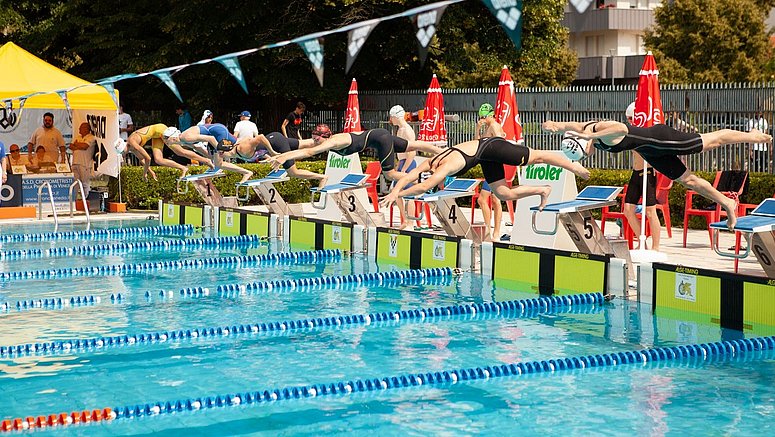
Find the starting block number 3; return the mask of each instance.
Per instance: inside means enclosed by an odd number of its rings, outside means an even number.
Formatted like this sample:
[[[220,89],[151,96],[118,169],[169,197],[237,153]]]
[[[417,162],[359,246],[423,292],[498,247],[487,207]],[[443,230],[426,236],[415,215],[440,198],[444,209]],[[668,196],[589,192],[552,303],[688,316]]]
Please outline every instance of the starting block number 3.
[[[349,205],[348,209],[351,213],[356,211],[356,200],[355,195],[351,194],[347,197],[347,202]]]

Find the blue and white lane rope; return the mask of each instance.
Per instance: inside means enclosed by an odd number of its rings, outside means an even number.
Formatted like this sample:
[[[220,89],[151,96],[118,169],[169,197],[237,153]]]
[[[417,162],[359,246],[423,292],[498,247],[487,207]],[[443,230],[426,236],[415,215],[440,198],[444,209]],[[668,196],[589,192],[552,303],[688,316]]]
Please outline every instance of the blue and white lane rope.
[[[514,318],[531,317],[580,305],[600,305],[605,302],[602,293],[591,293],[563,296],[546,296],[530,299],[471,304],[465,304],[407,310],[401,310],[364,314],[323,317],[226,326],[160,331],[139,334],[64,340],[24,344],[12,346],[0,346],[0,358],[27,355],[82,352],[111,347],[121,347],[135,345],[143,345],[171,341],[185,341],[189,339],[285,332],[291,330],[310,330],[375,324],[379,322],[399,323],[403,321],[423,321],[434,318],[448,318],[458,316],[475,316],[479,314],[495,314]]]
[[[70,247],[56,247],[44,249],[24,249],[0,251],[0,259],[16,260],[49,257],[58,257],[78,255],[94,255],[124,253],[140,251],[180,249],[221,248],[251,247],[256,246],[266,241],[265,237],[254,235],[206,238],[161,240],[138,242],[126,242],[111,244],[106,244]]]
[[[14,302],[4,302],[0,303],[0,312],[7,312],[15,308],[19,311],[23,311],[35,309],[54,310],[64,309],[70,307],[94,306],[100,304],[101,300],[101,296],[90,295],[85,296],[77,296],[61,298],[33,299],[23,300]],[[117,303],[117,296],[119,303],[123,297],[119,292],[117,295],[111,294],[111,302]]]
[[[176,235],[185,236],[193,234],[195,228],[191,225],[184,225],[155,226],[141,227],[115,228],[78,231],[24,234],[10,234],[0,235],[0,242],[40,241],[57,240],[85,240],[104,239],[122,237],[120,238],[145,236]]]
[[[222,267],[249,266],[268,264],[291,263],[315,263],[323,261],[335,261],[341,259],[341,251],[329,249],[328,250],[293,252],[286,252],[274,254],[238,256],[211,258],[179,260],[175,261],[147,262],[131,264],[82,267],[58,269],[12,272],[0,273],[0,280],[56,279],[61,278],[99,276],[118,276],[164,270],[213,268]]]
[[[711,343],[654,348],[622,352],[495,365],[420,373],[414,373],[366,379],[357,379],[327,383],[242,392],[167,401],[161,401],[113,408],[118,420],[220,407],[337,395],[346,395],[354,393],[373,392],[413,387],[447,385],[456,383],[506,377],[517,377],[534,374],[546,374],[577,369],[602,368],[626,365],[644,365],[675,360],[689,359],[708,361],[723,357],[728,358],[762,351],[775,349],[775,337],[760,337]]]
[[[360,285],[377,286],[383,284],[396,284],[411,285],[432,284],[437,285],[443,283],[452,276],[452,268],[438,268],[418,269],[333,276],[257,282],[242,284],[237,283],[216,286],[216,294],[221,297],[231,298],[243,295],[290,290],[304,290],[323,289],[348,285]],[[201,287],[186,287],[179,290],[177,295],[186,298],[200,298],[210,296],[210,288]],[[145,291],[145,297],[149,299],[157,296],[163,299],[171,299],[177,294],[170,290]]]

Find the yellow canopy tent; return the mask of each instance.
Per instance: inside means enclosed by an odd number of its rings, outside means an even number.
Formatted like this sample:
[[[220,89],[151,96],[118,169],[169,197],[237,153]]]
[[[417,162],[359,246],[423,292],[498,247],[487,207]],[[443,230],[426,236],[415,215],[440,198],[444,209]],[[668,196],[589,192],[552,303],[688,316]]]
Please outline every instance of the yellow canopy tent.
[[[64,103],[55,91],[83,86],[67,93],[70,109],[117,110],[116,105],[108,92],[104,87],[93,84],[68,73],[44,61],[11,42],[0,47],[0,71],[2,75],[0,82],[0,101],[19,97],[38,92],[46,93],[27,98],[24,108],[55,109],[65,109]]]

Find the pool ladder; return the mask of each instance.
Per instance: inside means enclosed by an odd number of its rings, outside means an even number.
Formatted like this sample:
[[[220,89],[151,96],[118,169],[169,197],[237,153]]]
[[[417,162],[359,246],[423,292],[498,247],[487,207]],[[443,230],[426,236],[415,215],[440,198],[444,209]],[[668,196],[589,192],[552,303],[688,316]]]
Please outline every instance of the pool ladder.
[[[58,221],[58,217],[55,205],[54,198],[51,186],[49,181],[45,181],[38,185],[38,220],[42,220],[42,192],[44,187],[46,187],[48,191],[50,203],[51,203],[52,211],[54,216],[55,226],[54,232],[57,232],[59,223]]]
[[[68,202],[70,206],[70,218],[73,218],[74,214],[74,205],[75,203],[73,193],[76,186],[78,186],[80,192],[83,205],[87,221],[87,225],[86,230],[90,230],[90,216],[89,207],[82,183],[80,180],[76,180],[70,185],[69,189]]]

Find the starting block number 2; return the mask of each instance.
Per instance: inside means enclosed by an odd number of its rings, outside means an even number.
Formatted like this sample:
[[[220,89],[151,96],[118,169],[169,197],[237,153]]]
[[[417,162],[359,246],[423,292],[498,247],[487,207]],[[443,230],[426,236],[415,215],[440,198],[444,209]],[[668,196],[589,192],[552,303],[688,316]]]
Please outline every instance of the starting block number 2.
[[[276,189],[273,187],[272,187],[268,189],[270,196],[269,203],[274,203],[276,202],[275,198],[276,194]]]

